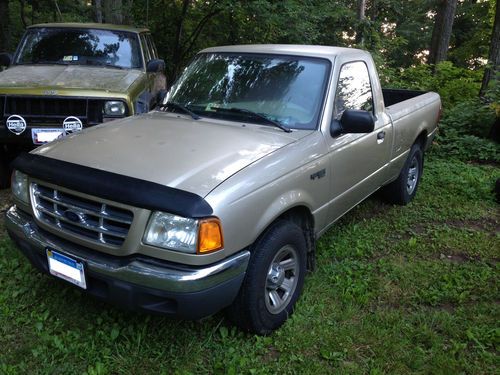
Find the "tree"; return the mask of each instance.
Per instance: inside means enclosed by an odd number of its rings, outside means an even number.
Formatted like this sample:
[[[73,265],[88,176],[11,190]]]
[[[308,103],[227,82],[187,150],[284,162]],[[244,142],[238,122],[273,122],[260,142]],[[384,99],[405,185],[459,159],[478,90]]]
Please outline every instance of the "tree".
[[[358,0],[358,8],[357,15],[358,25],[358,29],[356,35],[356,43],[360,44],[364,44],[364,25],[366,17],[366,15],[365,17],[367,1],[365,0]]]
[[[446,60],[447,54],[449,47],[453,24],[457,6],[457,0],[441,0],[437,12],[434,25],[429,52],[428,63],[433,64],[437,64],[442,61]]]
[[[497,0],[496,5],[495,16],[492,34],[488,59],[488,65],[485,70],[480,91],[480,95],[482,98],[485,94],[490,82],[491,78],[498,79],[500,60],[500,0]]]
[[[0,0],[0,53],[8,50],[9,43],[10,39],[9,16],[9,0]]]
[[[130,11],[133,4],[133,0],[93,0],[92,4],[94,8],[94,20],[99,23],[123,24],[127,24],[131,22],[130,15]]]

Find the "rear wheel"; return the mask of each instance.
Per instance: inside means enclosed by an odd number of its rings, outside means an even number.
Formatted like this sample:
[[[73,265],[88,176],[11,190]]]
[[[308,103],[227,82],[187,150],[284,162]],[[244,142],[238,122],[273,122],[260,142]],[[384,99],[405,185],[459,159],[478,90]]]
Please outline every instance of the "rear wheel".
[[[262,335],[268,334],[281,326],[293,312],[294,306],[302,290],[306,269],[306,254],[307,250],[306,243],[302,229],[293,223],[286,221],[278,221],[270,227],[264,235],[255,244],[245,279],[238,295],[232,306],[228,310],[229,317],[236,325],[245,330]]]
[[[397,179],[386,186],[382,190],[384,197],[388,202],[401,205],[406,205],[413,199],[416,194],[423,170],[423,152],[419,144],[414,144],[411,149],[408,157]]]

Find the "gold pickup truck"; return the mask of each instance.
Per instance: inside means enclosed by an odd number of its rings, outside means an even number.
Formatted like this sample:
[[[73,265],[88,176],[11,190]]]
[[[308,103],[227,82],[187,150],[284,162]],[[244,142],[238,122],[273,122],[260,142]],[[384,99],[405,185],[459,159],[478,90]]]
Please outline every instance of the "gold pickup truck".
[[[37,269],[73,284],[92,295],[127,307],[197,320],[227,307],[230,318],[242,328],[259,334],[268,334],[285,323],[302,291],[306,270],[314,268],[316,240],[339,218],[379,188],[391,203],[408,204],[416,194],[423,170],[424,153],[434,138],[441,107],[439,94],[382,89],[370,54],[361,50],[320,46],[286,45],[249,45],[211,48],[199,53],[167,94],[159,110],[96,127],[53,142],[15,159],[12,189],[15,203],[6,214],[6,228],[15,243]]]
[[[21,150],[30,149],[60,137],[100,123],[148,111],[157,104],[159,93],[165,88],[164,61],[160,60],[149,30],[117,25],[56,23],[30,26],[24,35],[14,55],[0,53],[0,65],[8,68],[0,73],[0,181],[0,185],[6,185],[8,177],[7,162]]]

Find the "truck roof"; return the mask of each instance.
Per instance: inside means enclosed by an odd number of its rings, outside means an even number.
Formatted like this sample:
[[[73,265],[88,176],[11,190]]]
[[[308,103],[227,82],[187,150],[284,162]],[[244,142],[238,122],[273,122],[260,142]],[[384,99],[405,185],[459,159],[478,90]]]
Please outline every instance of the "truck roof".
[[[149,32],[149,29],[145,28],[139,28],[127,25],[106,24],[100,23],[43,23],[29,26],[28,28],[38,28],[42,27],[57,28],[72,28],[95,29],[111,30],[120,31],[126,31],[136,33]]]
[[[260,45],[256,44],[250,44],[246,45],[237,45],[213,47],[202,50],[201,53],[209,52],[248,53],[256,53],[279,54],[289,55],[310,56],[328,58],[330,59],[340,54],[345,55],[349,55],[354,58],[357,56],[365,56],[370,54],[368,52],[360,49],[339,47],[324,46],[318,45],[303,45],[281,44],[264,44]]]

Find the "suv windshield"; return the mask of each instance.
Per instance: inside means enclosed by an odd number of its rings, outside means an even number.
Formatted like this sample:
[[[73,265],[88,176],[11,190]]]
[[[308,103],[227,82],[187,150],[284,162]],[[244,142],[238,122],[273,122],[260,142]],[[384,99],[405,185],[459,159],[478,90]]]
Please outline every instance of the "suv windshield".
[[[304,129],[316,129],[326,85],[326,78],[330,65],[327,60],[321,59],[275,55],[216,53],[205,53],[198,55],[186,69],[168,93],[166,100],[181,105],[202,116],[233,120],[242,120],[260,123],[266,123],[255,116],[248,116],[248,111],[254,112],[289,128]],[[245,111],[233,110],[240,109]]]
[[[137,35],[129,32],[93,29],[49,28],[36,28],[28,30],[24,37],[16,59],[16,64],[62,64],[106,66],[120,68],[142,68],[142,62],[139,43]]]

